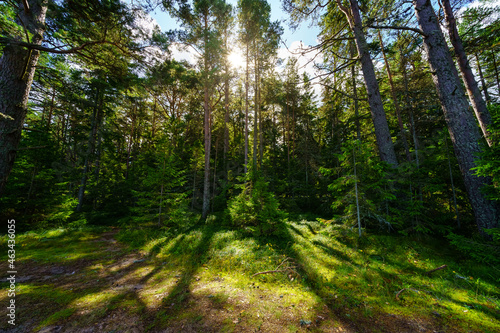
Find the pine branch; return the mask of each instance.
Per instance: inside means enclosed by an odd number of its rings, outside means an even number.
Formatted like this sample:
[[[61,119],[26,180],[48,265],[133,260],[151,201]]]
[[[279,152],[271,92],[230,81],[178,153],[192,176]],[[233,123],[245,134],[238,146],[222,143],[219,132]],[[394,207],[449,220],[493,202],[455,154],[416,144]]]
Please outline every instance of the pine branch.
[[[427,35],[421,30],[417,28],[408,27],[404,26],[396,26],[378,25],[366,25],[366,27],[377,29],[386,29],[399,30],[403,30],[412,31],[417,33],[425,37],[427,37]]]

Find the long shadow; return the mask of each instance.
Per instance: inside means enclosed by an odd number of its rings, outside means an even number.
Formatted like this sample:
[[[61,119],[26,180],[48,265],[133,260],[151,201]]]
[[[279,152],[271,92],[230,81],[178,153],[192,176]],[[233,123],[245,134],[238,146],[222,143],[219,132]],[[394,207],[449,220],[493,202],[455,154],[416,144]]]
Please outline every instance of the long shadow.
[[[351,307],[356,307],[363,302],[359,297],[347,292],[338,284],[334,282],[329,282],[327,286],[332,287],[334,292],[341,297],[337,298],[328,288],[325,288],[325,283],[322,276],[307,262],[308,257],[305,257],[292,247],[287,244],[294,244],[295,240],[290,233],[290,231],[296,232],[287,225],[283,225],[280,233],[280,237],[269,237],[265,239],[257,239],[256,241],[263,245],[270,242],[283,256],[283,254],[293,259],[298,265],[298,273],[303,277],[308,277],[302,281],[312,292],[320,298],[327,307],[329,312],[333,314],[336,321],[340,322],[342,327],[351,329],[357,332],[366,331],[363,329],[360,331],[355,322],[346,315],[344,308],[347,304]],[[317,316],[323,316],[326,314],[318,310]],[[343,255],[342,260],[351,260]],[[323,246],[321,250],[326,250]]]
[[[162,299],[162,305],[160,309],[157,313],[151,313],[147,321],[151,322],[150,326],[155,327],[162,326],[164,321],[164,317],[172,318],[179,314],[186,306],[192,296],[190,288],[191,285],[197,272],[207,259],[206,254],[208,251],[214,234],[218,231],[213,227],[204,227],[202,230],[202,235],[201,239],[193,251],[188,260],[185,261],[182,273],[178,280],[170,290],[167,296]],[[177,249],[177,246],[174,246],[168,251],[174,254]],[[197,229],[192,229],[193,231]]]
[[[79,260],[77,269],[71,273],[64,272],[46,279],[42,276],[37,276],[28,282],[18,283],[26,290],[17,295],[19,304],[24,304],[17,314],[19,325],[13,329],[5,325],[0,325],[0,331],[5,330],[9,332],[27,332],[39,327],[54,326],[56,330],[63,323],[66,327],[71,327],[72,323],[79,323],[83,322],[94,326],[102,318],[120,307],[123,301],[140,313],[144,311],[147,307],[139,294],[145,284],[164,267],[157,265],[150,271],[138,279],[134,276],[134,272],[145,267],[151,267],[151,256],[137,260],[137,254],[120,254],[114,257],[111,265],[104,269],[90,268],[102,263],[109,262],[104,256],[96,258],[95,254],[101,253],[105,254],[106,250],[101,248],[99,244],[91,240],[81,246],[85,253],[89,248],[94,255],[91,259]],[[81,315],[77,312],[84,309],[73,303],[84,297],[98,298],[108,292],[117,293],[110,298],[105,299],[104,304],[92,303],[90,310]],[[81,234],[64,233],[68,240],[61,243],[61,237],[57,239],[57,246],[65,248],[65,244],[72,244],[80,238]],[[198,248],[198,253],[203,253],[207,249],[211,237],[211,233],[209,238],[203,237]],[[176,240],[173,248],[180,247],[185,236],[184,234]],[[74,269],[73,262],[64,262],[63,267]],[[125,278],[123,282],[126,286],[120,286],[115,282]],[[151,249],[156,252],[162,244],[158,244]],[[48,240],[47,245],[53,244],[53,240]],[[45,319],[46,324],[41,325]]]
[[[343,253],[337,250],[336,250],[320,241],[316,240],[315,240],[311,242],[326,253],[333,256],[340,258],[345,261],[350,263],[351,259]]]
[[[383,312],[379,310],[373,310],[371,315],[362,315],[363,307],[366,303],[364,298],[348,288],[344,289],[341,281],[331,281],[325,282],[323,278],[313,266],[308,264],[308,260],[315,260],[312,257],[303,255],[293,246],[288,245],[296,243],[291,233],[298,233],[293,226],[283,225],[279,237],[274,236],[270,236],[266,238],[257,238],[256,241],[263,246],[269,242],[280,254],[285,255],[293,259],[298,265],[298,271],[300,275],[304,277],[303,282],[313,293],[319,297],[326,306],[331,315],[348,331],[361,332],[372,332],[374,329],[374,317],[381,319],[378,329],[382,331],[393,332],[407,331],[417,330],[416,323],[401,316]],[[352,259],[336,250],[319,241],[311,241],[312,244],[328,254],[338,258],[346,263],[353,264]],[[432,326],[432,328],[442,328],[442,325],[437,318],[430,318],[427,324]],[[349,311],[357,313],[355,320],[350,316]],[[320,310],[317,310],[317,315],[321,317],[326,314]],[[384,277],[383,273],[386,273],[387,279],[394,277],[386,272],[382,272],[381,277]],[[352,244],[346,244],[347,247],[353,248]],[[391,324],[385,324],[385,322],[391,322]],[[306,238],[303,232],[302,237]],[[332,294],[333,291],[336,295]]]

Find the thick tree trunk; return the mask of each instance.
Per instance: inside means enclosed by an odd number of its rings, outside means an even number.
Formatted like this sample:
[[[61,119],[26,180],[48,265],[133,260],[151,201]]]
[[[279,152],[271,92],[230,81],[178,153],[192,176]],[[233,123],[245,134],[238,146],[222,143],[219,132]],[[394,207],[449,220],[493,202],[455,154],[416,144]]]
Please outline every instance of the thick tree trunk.
[[[453,144],[454,149],[463,178],[470,202],[474,212],[476,223],[481,233],[485,229],[492,228],[498,225],[496,208],[492,201],[487,200],[481,189],[484,184],[489,183],[489,179],[482,177],[475,176],[472,170],[475,166],[474,159],[480,151],[480,142],[481,137],[473,115],[469,111],[469,105],[464,92],[457,72],[430,0],[413,0],[419,25],[424,34],[424,46],[428,55],[428,60],[444,115]]]
[[[397,166],[397,160],[388,125],[382,102],[373,64],[368,50],[368,46],[362,28],[362,22],[358,5],[356,0],[350,0],[350,12],[337,0],[337,3],[346,16],[354,36],[358,52],[361,62],[365,84],[367,91],[370,108],[375,130],[375,134],[381,160],[388,163],[393,166]]]
[[[391,91],[391,95],[394,103],[395,109],[396,114],[400,130],[401,136],[405,150],[407,161],[412,162],[410,153],[405,129],[402,120],[401,113],[393,81],[392,74],[390,67],[384,48],[382,37],[380,31],[378,33],[382,53],[385,64],[389,82]]]
[[[491,135],[488,130],[488,128],[492,122],[491,116],[487,108],[487,106],[481,95],[481,92],[476,81],[468,60],[460,37],[457,30],[455,18],[451,7],[450,0],[442,0],[445,18],[447,22],[448,33],[453,46],[454,51],[465,86],[467,92],[472,106],[480,125],[483,134],[489,146],[491,146]]]
[[[10,173],[14,164],[16,153],[21,137],[21,133],[27,112],[27,106],[29,94],[40,53],[36,49],[29,50],[18,46],[6,44],[0,59],[0,197],[3,193]],[[32,35],[30,43],[41,46],[45,27],[44,23],[47,9],[47,1],[32,1],[18,1],[19,9],[18,15],[25,27]],[[28,9],[23,6],[23,2],[30,4]],[[24,34],[19,37],[24,39]]]

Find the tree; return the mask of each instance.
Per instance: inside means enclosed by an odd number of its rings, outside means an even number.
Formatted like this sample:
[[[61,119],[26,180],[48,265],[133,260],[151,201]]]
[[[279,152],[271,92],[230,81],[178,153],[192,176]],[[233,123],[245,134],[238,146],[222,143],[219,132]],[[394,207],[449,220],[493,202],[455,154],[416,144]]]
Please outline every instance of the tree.
[[[349,0],[349,7],[343,5],[341,0],[336,0],[338,7],[345,15],[354,36],[358,53],[360,59],[371,111],[379,153],[381,160],[395,166],[398,164],[385,113],[374,68],[369,52],[365,36],[363,32],[363,27],[359,7],[356,0]]]
[[[27,112],[28,98],[40,53],[38,49],[25,47],[16,43],[6,43],[0,62],[0,179],[0,196],[2,195],[16,157],[17,150],[21,137],[21,131]],[[45,19],[47,10],[48,0],[40,1],[34,0],[16,1],[19,9],[15,13],[18,24],[23,26],[24,30],[17,28],[12,38],[26,39],[28,45],[38,46],[42,44],[45,27]]]
[[[438,95],[453,144],[455,152],[471,204],[474,212],[476,223],[480,232],[484,233],[484,229],[495,228],[498,224],[496,207],[480,189],[491,181],[487,178],[475,176],[473,169],[475,165],[474,160],[481,151],[480,144],[480,135],[474,117],[468,110],[469,106],[455,67],[435,13],[429,0],[413,0],[417,19],[424,36],[424,45]]]
[[[138,40],[131,42],[136,36],[131,33],[134,19],[133,13],[126,10],[125,6],[116,0],[102,2],[96,1],[75,2],[71,1],[55,2],[48,0],[23,0],[9,2],[7,9],[9,27],[0,36],[0,44],[4,46],[0,64],[0,193],[1,196],[14,162],[22,128],[27,112],[27,105],[34,74],[41,52],[57,54],[73,54],[95,65],[114,67],[114,59],[120,58],[122,54],[134,49],[141,49],[143,45],[139,45]],[[50,17],[45,17],[50,3]],[[134,26],[137,31],[141,31],[140,27]]]
[[[179,10],[172,12],[182,20],[182,25],[186,30],[187,34],[182,41],[195,49],[199,56],[199,66],[201,73],[201,79],[203,87],[204,132],[205,161],[202,218],[207,218],[210,206],[210,163],[212,120],[212,109],[218,101],[214,101],[215,86],[219,77],[220,66],[219,65],[222,61],[222,54],[227,51],[221,51],[223,42],[221,37],[224,31],[231,12],[231,6],[226,4],[224,0],[209,1],[207,0],[194,0],[192,9],[188,4],[181,4]]]
[[[492,123],[491,116],[483,99],[465,52],[463,44],[458,32],[455,17],[451,5],[450,0],[442,0],[442,6],[447,24],[448,34],[452,43],[455,56],[456,57],[466,90],[468,95],[473,109],[479,122],[483,134],[489,146],[493,145],[492,144],[488,128]]]

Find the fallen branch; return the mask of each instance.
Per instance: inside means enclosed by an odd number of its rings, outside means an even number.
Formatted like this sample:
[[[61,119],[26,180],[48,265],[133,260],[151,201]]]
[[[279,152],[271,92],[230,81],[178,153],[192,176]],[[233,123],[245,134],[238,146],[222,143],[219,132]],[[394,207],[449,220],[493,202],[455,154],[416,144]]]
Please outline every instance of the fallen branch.
[[[280,272],[286,272],[289,270],[272,270],[268,271],[265,271],[256,273],[252,275],[252,277],[263,274],[277,273]]]
[[[395,295],[396,300],[400,301],[399,300],[399,295],[403,292],[409,289],[405,288],[397,292],[396,297]]]
[[[440,270],[444,269],[448,266],[447,265],[443,265],[439,267],[434,269],[427,272],[425,273],[428,275],[429,275],[434,272]]]
[[[403,289],[397,292],[395,297],[399,302],[399,297],[401,293],[407,290],[409,291],[413,291],[419,293],[419,292],[423,292],[428,294],[432,296],[432,293],[429,291],[423,290],[419,290],[411,288],[403,288]]]
[[[296,275],[298,275],[298,274],[295,270],[296,267],[292,265],[289,265],[281,269],[280,269],[285,263],[289,263],[290,258],[286,258],[273,270],[264,271],[256,273],[251,276],[252,277],[263,274],[282,273],[292,273]]]

